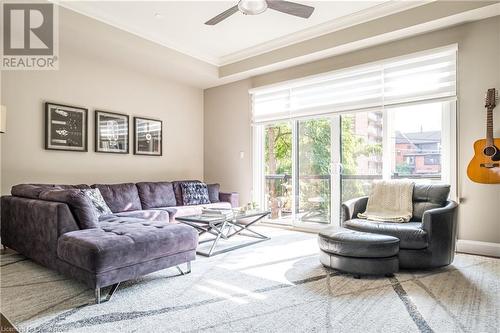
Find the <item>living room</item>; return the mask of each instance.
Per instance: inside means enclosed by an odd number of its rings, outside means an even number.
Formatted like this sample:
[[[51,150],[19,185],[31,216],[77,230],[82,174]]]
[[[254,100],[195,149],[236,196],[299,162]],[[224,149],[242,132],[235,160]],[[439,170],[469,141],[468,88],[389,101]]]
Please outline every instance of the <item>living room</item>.
[[[496,1],[235,1],[2,1],[2,36],[0,144],[1,233],[0,304],[3,330],[23,332],[134,331],[377,332],[381,331],[428,332],[498,332],[500,300],[500,135],[498,97],[500,86],[500,3]]]

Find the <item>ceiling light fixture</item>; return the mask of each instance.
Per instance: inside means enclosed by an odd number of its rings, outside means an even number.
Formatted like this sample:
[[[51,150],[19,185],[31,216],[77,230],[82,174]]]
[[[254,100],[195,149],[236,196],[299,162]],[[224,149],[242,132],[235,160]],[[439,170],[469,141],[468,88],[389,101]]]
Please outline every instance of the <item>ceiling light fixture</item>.
[[[238,9],[243,13],[249,15],[255,15],[265,12],[268,7],[268,3],[264,0],[240,0],[238,4]]]
[[[157,19],[163,18],[163,15],[160,13],[156,13],[154,14],[155,18],[159,18]]]
[[[311,16],[315,9],[314,7],[284,0],[239,0],[238,4],[233,6],[209,20],[204,24],[213,26],[226,19],[236,13],[240,12],[247,15],[256,15],[265,12],[268,8],[283,13],[306,19]]]

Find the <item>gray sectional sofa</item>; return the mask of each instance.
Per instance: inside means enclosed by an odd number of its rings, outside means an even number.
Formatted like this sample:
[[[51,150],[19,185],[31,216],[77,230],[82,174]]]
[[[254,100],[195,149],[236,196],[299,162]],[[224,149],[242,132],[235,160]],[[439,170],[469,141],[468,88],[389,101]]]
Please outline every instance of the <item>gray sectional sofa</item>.
[[[183,206],[181,183],[196,181],[175,181],[173,182],[152,182],[117,184],[71,185],[27,184],[17,185],[12,188],[11,196],[1,197],[1,243],[43,265],[84,283],[96,291],[96,303],[108,300],[120,282],[136,278],[155,271],[187,263],[189,273],[191,261],[195,259],[198,240],[198,234],[195,228],[175,222],[175,217],[198,213],[206,206],[211,207],[230,208],[238,205],[238,193],[218,193],[218,186],[210,188],[210,200],[209,204]],[[88,203],[79,196],[81,189],[98,188],[111,213],[97,218]],[[113,286],[107,299],[101,299],[101,287]]]

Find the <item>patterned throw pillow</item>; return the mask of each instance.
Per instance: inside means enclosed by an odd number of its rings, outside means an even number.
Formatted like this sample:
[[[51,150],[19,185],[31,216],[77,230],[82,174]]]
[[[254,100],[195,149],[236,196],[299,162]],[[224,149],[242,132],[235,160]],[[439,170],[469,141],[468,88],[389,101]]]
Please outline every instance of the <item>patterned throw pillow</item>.
[[[207,185],[203,183],[197,182],[187,182],[181,184],[182,192],[183,205],[195,205],[208,204],[210,203]]]
[[[89,199],[93,206],[98,217],[99,217],[112,214],[112,212],[106,203],[99,189],[95,188],[96,189],[81,189],[80,191]]]

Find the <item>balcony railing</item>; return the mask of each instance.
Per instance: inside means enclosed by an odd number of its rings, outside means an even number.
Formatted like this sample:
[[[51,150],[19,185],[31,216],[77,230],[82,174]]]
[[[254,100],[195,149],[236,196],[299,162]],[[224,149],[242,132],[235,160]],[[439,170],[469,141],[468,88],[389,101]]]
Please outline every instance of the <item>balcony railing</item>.
[[[437,180],[441,179],[441,174],[437,173],[427,174],[402,174],[394,173],[392,175],[392,179],[426,179]],[[340,179],[350,179],[371,180],[378,179],[382,178],[382,175],[350,175],[342,174]],[[290,180],[291,182],[292,176],[289,174],[277,174],[275,175],[266,175],[265,178],[266,181],[273,180],[280,180],[285,181]],[[321,179],[331,181],[331,175],[308,175],[306,176],[299,176],[299,179]]]
[[[313,222],[328,223],[331,212],[330,201],[332,188],[331,175],[301,175],[299,178],[299,185],[298,201],[296,204],[296,212],[301,220]],[[271,218],[276,219],[292,217],[292,175],[288,174],[265,175],[266,187],[266,209],[271,209]],[[370,190],[372,181],[376,179],[382,179],[382,175],[340,175],[340,190],[342,202],[356,197],[368,195]],[[391,179],[412,179],[417,180],[421,179],[436,180],[441,180],[441,174],[402,174],[394,173]]]

